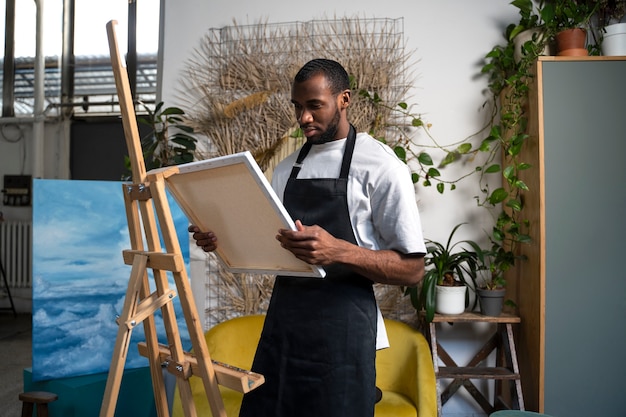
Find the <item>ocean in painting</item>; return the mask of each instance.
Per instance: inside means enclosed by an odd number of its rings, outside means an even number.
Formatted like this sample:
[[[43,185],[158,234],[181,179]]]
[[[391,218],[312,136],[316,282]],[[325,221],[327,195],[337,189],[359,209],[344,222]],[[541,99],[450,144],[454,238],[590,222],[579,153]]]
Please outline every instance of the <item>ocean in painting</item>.
[[[130,248],[130,244],[121,183],[104,181],[46,180],[35,179],[33,186],[33,347],[32,370],[35,381],[107,372],[112,358],[118,327],[115,321],[122,311],[131,268],[123,263],[122,250]],[[183,255],[188,265],[189,253],[187,225],[188,221],[171,196],[168,199]],[[145,340],[143,326],[139,325],[133,331],[125,365],[126,369],[148,366],[147,360],[138,354],[136,343]],[[183,345],[186,350],[190,349],[190,342],[178,297],[174,303]],[[166,343],[165,332],[159,311],[155,316],[160,342]],[[170,275],[170,286],[175,289],[173,280]]]

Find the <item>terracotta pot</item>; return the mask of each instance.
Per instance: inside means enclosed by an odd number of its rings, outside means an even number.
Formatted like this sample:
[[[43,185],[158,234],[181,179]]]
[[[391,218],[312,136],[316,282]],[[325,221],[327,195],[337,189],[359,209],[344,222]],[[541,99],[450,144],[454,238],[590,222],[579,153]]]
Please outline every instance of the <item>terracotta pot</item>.
[[[586,48],[586,30],[579,28],[570,29],[559,32],[556,36],[558,51],[558,56],[587,56],[588,52]]]

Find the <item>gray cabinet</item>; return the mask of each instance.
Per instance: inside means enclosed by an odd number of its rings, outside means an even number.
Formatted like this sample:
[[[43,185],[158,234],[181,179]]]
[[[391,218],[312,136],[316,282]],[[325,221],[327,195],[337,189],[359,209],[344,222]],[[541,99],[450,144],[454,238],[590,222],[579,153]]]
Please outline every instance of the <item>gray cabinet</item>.
[[[534,167],[523,174],[530,189],[525,200],[525,217],[530,219],[533,243],[522,248],[528,260],[518,265],[513,289],[522,321],[518,338],[521,372],[527,409],[541,411],[557,417],[626,416],[626,397],[623,383],[626,372],[626,274],[626,81],[626,57],[594,57],[576,58],[544,57],[537,62],[535,82],[529,101],[531,136],[524,157]]]

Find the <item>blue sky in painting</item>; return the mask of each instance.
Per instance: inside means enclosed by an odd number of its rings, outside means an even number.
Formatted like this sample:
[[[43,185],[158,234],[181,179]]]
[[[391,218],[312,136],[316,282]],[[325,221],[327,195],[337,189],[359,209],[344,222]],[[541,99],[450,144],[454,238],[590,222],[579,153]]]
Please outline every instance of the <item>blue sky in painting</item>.
[[[40,180],[34,181],[33,226],[33,379],[40,380],[90,374],[108,371],[118,328],[115,319],[121,314],[130,273],[130,266],[125,265],[122,258],[122,250],[130,248],[123,196],[122,183],[100,181]],[[172,198],[168,198],[184,258],[189,259],[187,220]],[[147,366],[147,360],[137,354],[136,342],[145,340],[142,326],[137,326],[133,331],[126,364],[127,368]],[[175,304],[184,349],[190,348],[185,324],[177,296]],[[158,340],[165,342],[161,317],[156,315],[157,327],[161,334]]]

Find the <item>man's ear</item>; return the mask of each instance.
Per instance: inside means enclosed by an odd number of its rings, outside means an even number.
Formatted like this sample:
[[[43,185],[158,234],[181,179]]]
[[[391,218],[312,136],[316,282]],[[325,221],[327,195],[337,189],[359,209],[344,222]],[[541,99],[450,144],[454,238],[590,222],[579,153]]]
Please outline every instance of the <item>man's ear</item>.
[[[344,90],[339,96],[340,105],[341,109],[345,109],[350,105],[351,99],[351,91],[349,90]]]

